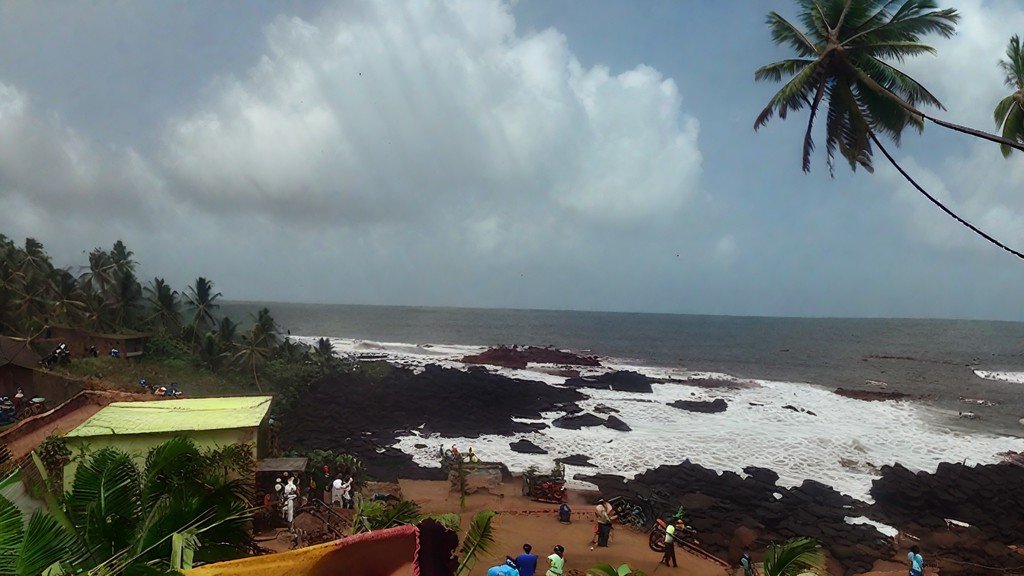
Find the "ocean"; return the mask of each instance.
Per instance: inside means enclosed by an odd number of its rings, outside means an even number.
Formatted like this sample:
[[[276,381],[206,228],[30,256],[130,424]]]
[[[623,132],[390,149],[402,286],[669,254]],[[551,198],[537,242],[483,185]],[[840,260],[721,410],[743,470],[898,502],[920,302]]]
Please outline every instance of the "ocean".
[[[403,438],[398,445],[424,465],[433,465],[437,444],[457,442],[504,461],[514,469],[530,465],[549,466],[555,455],[587,454],[598,467],[582,471],[628,474],[686,459],[719,470],[741,471],[745,465],[763,466],[780,472],[781,483],[797,484],[808,478],[822,481],[856,497],[865,498],[879,466],[899,462],[915,469],[932,469],[941,461],[996,462],[1005,450],[1024,451],[1024,323],[959,320],[774,318],[531,310],[513,310],[234,302],[224,304],[219,312],[240,319],[266,305],[282,328],[297,339],[332,338],[339,353],[381,356],[397,364],[417,367],[429,363],[460,367],[457,358],[492,346],[518,344],[550,346],[599,356],[607,369],[629,369],[668,380],[649,395],[587,390],[592,400],[581,404],[588,411],[600,403],[617,410],[634,431],[625,433],[604,428],[576,431],[551,428],[523,437],[552,452],[549,456],[524,455],[509,451],[507,436],[458,439]],[[673,400],[726,399],[730,408],[723,414],[696,414],[666,405]],[[838,387],[910,394],[910,400],[871,402],[840,397],[832,392]],[[559,384],[565,380],[536,370],[493,369],[508,375]],[[685,384],[700,376],[742,385],[711,389]]]

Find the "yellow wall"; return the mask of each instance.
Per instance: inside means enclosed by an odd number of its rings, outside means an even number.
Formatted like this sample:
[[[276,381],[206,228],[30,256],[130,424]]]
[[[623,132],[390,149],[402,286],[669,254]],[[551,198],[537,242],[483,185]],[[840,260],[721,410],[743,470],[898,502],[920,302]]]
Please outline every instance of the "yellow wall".
[[[177,436],[182,435],[191,438],[201,450],[217,448],[239,443],[253,443],[253,457],[257,458],[258,427],[251,428],[177,432],[154,434],[142,434],[78,437],[65,437],[72,452],[72,461],[65,467],[64,474],[65,490],[70,490],[73,483],[74,475],[83,454],[87,455],[107,447],[125,451],[133,457],[140,471],[144,469],[147,455],[151,449]]]

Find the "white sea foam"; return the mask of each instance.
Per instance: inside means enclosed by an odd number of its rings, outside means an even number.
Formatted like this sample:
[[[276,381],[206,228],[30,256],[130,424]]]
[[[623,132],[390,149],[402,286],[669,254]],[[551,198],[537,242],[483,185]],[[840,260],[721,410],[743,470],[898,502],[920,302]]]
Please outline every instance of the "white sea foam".
[[[690,372],[680,368],[651,368],[616,359],[602,359],[603,367],[577,367],[584,376],[615,370],[633,370],[667,382],[654,385],[652,394],[585,389],[589,398],[579,404],[590,412],[599,403],[619,411],[616,415],[634,429],[626,433],[599,426],[576,431],[551,427],[515,438],[487,434],[476,439],[409,436],[400,438],[397,446],[422,466],[437,466],[436,454],[439,444],[471,446],[485,459],[503,461],[514,471],[522,471],[532,465],[548,469],[556,458],[580,453],[591,457],[595,468],[569,467],[568,474],[602,472],[629,476],[663,464],[674,464],[687,460],[718,471],[740,472],[748,465],[776,470],[782,486],[795,486],[807,479],[820,481],[856,498],[869,500],[868,492],[880,466],[899,462],[910,469],[933,471],[940,462],[997,463],[999,452],[1024,449],[1024,441],[1018,438],[966,432],[942,425],[949,416],[909,401],[868,402],[839,396],[830,391],[810,384],[741,379],[726,374]],[[356,354],[370,351],[385,354],[389,362],[417,368],[432,363],[455,368],[466,368],[457,358],[485,350],[481,347],[449,345],[433,346],[332,339],[338,352]],[[728,411],[716,414],[693,413],[666,405],[676,400],[712,400],[718,398],[728,401]],[[492,367],[486,369],[514,378],[538,380],[554,385],[564,384],[566,378],[539,371],[532,365],[526,370]],[[510,450],[509,442],[522,437],[549,451],[548,455],[519,454]],[[713,389],[686,384],[693,379],[721,380],[731,386]],[[547,413],[541,420],[549,424],[562,413]]]
[[[861,516],[862,517],[845,517],[844,521],[848,524],[852,525],[865,524],[873,526],[881,533],[890,537],[895,537],[900,533],[897,529],[889,525],[869,519],[869,518]]]
[[[979,377],[984,379],[1007,382],[1017,384],[1024,384],[1024,372],[1002,371],[992,371],[974,370],[974,373]]]

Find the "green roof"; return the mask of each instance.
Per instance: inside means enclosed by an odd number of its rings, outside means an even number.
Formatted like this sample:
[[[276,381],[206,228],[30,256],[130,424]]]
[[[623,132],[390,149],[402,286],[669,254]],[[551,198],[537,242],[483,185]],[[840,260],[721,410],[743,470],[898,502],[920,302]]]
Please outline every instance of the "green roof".
[[[85,437],[115,435],[141,434],[246,428],[259,426],[269,409],[272,398],[268,396],[253,396],[249,397],[226,397],[111,403],[69,433],[66,437]]]

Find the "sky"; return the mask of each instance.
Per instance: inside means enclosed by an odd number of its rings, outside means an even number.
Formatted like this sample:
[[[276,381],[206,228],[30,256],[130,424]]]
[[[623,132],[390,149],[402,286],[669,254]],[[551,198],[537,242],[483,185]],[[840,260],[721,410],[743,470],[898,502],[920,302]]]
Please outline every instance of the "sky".
[[[180,287],[201,274],[232,300],[559,309],[778,316],[932,317],[1024,320],[1024,263],[982,241],[929,204],[877,155],[874,175],[840,165],[831,179],[822,154],[814,156],[811,174],[801,172],[800,151],[806,111],[754,132],[754,119],[779,85],[753,82],[755,68],[790,55],[772,44],[764,20],[769,9],[794,16],[792,0],[689,2],[644,0],[256,1],[244,3],[97,0],[93,2],[3,2],[0,13],[0,232],[18,241],[30,236],[42,241],[58,266],[84,265],[89,250],[122,239],[135,252],[143,279],[161,276]],[[930,125],[921,135],[908,131],[894,155],[925,187],[979,227],[1024,251],[1024,153],[1003,160],[996,145]],[[992,132],[994,104],[1008,93],[997,66],[1011,34],[1024,32],[1024,5],[1016,0],[946,0],[963,15],[954,38],[926,38],[939,52],[901,65],[943,101],[943,118]]]

